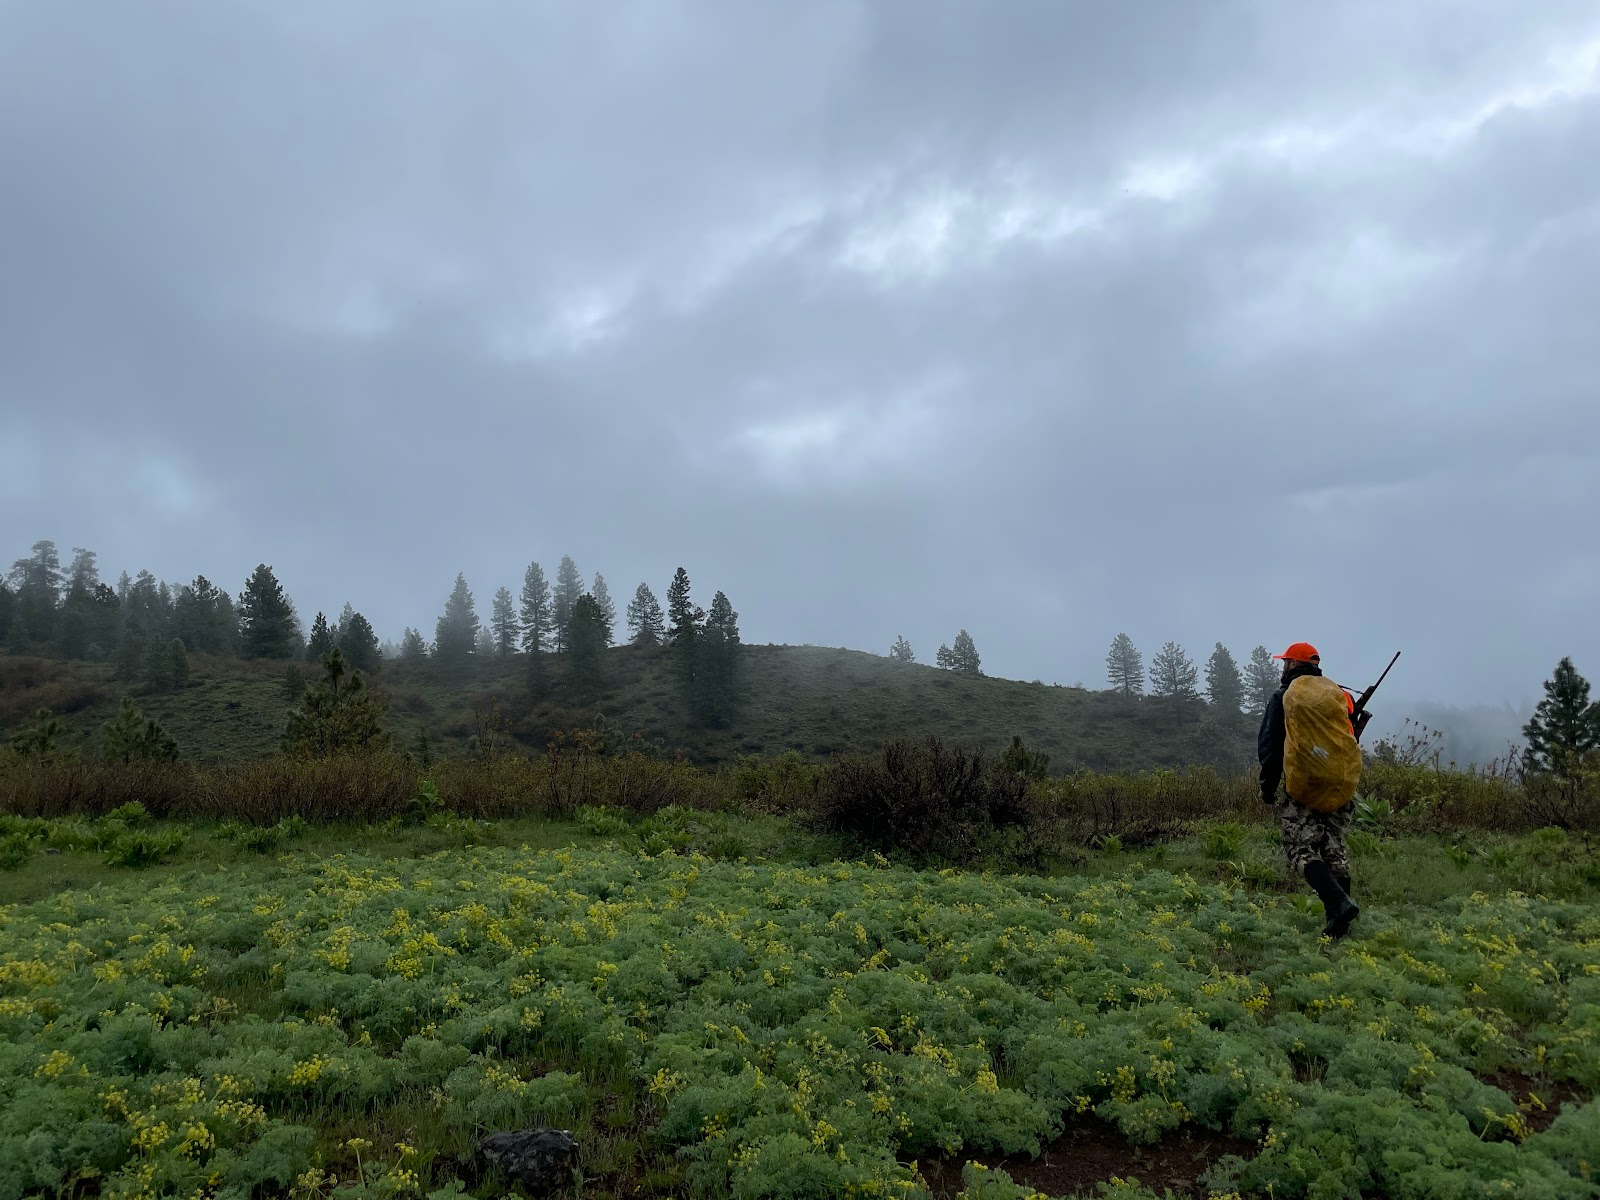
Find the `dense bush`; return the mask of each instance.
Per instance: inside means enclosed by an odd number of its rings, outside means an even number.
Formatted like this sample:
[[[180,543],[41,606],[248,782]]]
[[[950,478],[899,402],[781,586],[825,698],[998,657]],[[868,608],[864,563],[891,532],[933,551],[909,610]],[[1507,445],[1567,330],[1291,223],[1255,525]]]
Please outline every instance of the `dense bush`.
[[[1222,778],[1211,767],[1198,767],[1183,771],[1162,770],[1132,775],[1104,775],[1082,772],[1039,785],[1065,837],[1072,842],[1097,846],[1114,837],[1120,845],[1131,848],[1146,845],[1174,836],[1198,820],[1225,818],[1261,819],[1266,813],[1258,798],[1257,780],[1253,775]]]
[[[195,817],[270,825],[292,816],[307,821],[373,821],[411,814],[424,781],[433,783],[440,809],[477,819],[524,815],[570,816],[587,805],[646,815],[665,807],[811,813],[824,829],[856,837],[868,845],[964,863],[991,851],[1023,862],[1054,843],[1134,848],[1184,833],[1203,821],[1263,821],[1271,814],[1259,803],[1255,774],[1221,776],[1208,767],[1117,775],[1084,772],[1040,779],[1025,746],[997,758],[936,742],[894,741],[876,756],[856,755],[825,766],[792,752],[772,758],[750,756],[712,772],[660,754],[622,745],[613,749],[583,734],[555,739],[543,755],[493,754],[434,762],[394,753],[269,758],[225,767],[162,761],[105,762],[50,752],[0,751],[0,812],[32,817],[95,816],[135,803],[156,818]],[[1554,825],[1584,836],[1600,828],[1600,787],[1591,775],[1574,785],[1543,776],[1524,779],[1516,768],[1458,771],[1430,763],[1376,760],[1367,763],[1357,804],[1363,826],[1387,834],[1471,828],[1513,832]]]
[[[977,750],[948,746],[933,737],[926,741],[896,740],[889,742],[879,756],[850,756],[835,763],[821,778],[813,810],[822,829],[852,837],[879,850],[899,850],[920,858],[969,863],[999,850],[1021,859],[1035,856],[1045,846],[1046,810],[1030,789],[1029,780]]]

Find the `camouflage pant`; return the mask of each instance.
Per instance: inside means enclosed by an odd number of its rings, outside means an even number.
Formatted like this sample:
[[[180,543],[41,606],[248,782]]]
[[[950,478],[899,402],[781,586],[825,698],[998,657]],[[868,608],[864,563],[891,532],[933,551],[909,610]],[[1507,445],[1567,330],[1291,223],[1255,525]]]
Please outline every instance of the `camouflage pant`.
[[[1274,806],[1281,826],[1284,847],[1289,867],[1294,874],[1301,875],[1310,862],[1321,858],[1337,876],[1350,876],[1351,870],[1345,839],[1352,824],[1354,808],[1353,803],[1331,813],[1318,812],[1304,807],[1280,795]]]

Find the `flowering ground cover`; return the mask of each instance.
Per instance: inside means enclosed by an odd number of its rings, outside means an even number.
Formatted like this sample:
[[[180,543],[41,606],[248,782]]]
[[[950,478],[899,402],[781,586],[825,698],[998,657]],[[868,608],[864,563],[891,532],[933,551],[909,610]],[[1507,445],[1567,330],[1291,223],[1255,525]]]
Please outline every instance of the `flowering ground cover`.
[[[1123,869],[1052,878],[913,870],[878,861],[794,865],[614,846],[577,849],[458,848],[412,859],[292,853],[255,867],[113,883],[0,909],[0,1200],[36,1194],[147,1197],[502,1195],[506,1188],[472,1162],[483,1134],[547,1124],[574,1129],[585,1149],[573,1195],[921,1196],[934,1163],[1026,1161],[1067,1130],[1102,1122],[1135,1146],[1207,1130],[1240,1149],[1210,1165],[1199,1195],[1431,1198],[1600,1197],[1600,900],[1481,893],[1362,916],[1360,937],[1329,945],[1308,896],[1241,886],[1130,860]],[[1000,1171],[966,1168],[966,1195],[994,1200],[1032,1194]],[[1151,1196],[1132,1182],[1106,1181],[1103,1194]]]

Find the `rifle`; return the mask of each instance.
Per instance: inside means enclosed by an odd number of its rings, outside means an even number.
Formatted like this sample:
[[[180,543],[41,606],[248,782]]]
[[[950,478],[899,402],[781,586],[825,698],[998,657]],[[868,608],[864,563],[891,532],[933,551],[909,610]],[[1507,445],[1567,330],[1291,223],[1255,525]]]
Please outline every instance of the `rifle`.
[[[1375,683],[1363,691],[1355,703],[1350,717],[1355,738],[1358,742],[1373,714],[1366,711],[1366,706],[1400,656],[1400,652],[1396,652],[1388,665]]]

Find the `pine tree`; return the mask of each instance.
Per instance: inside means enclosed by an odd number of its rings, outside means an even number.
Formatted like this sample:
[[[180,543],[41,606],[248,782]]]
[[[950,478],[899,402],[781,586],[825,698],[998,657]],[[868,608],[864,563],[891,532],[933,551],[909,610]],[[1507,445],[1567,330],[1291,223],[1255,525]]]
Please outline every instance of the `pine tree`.
[[[960,629],[956,637],[950,654],[951,669],[957,672],[974,676],[981,675],[979,655],[972,638],[965,629]]]
[[[1145,675],[1142,657],[1127,634],[1119,633],[1114,639],[1107,657],[1108,679],[1112,689],[1126,696],[1142,695],[1145,687]]]
[[[890,659],[899,663],[910,664],[916,661],[911,645],[903,636],[897,636],[889,654]]]
[[[404,632],[401,643],[401,658],[410,661],[418,661],[427,657],[428,651],[427,645],[420,632],[413,628],[408,626]]]
[[[319,663],[337,646],[337,639],[323,612],[318,611],[313,621],[305,655],[307,661]]]
[[[91,594],[100,583],[96,552],[76,546],[73,551],[73,560],[67,571],[67,592],[77,591],[86,595]]]
[[[56,620],[55,637],[58,652],[65,659],[82,659],[100,656],[114,642],[115,624],[101,609],[98,601],[102,591],[94,552],[75,547],[73,563],[66,576],[66,588]],[[92,644],[97,652],[91,655]]]
[[[628,606],[627,621],[630,634],[630,644],[637,647],[657,647],[665,641],[664,617],[660,604],[647,584],[641,582],[636,590],[635,596]]]
[[[0,579],[0,639],[7,639],[12,628],[15,617],[16,605],[16,596],[5,581]]]
[[[306,682],[304,673],[300,665],[296,662],[291,662],[287,666],[283,683],[283,696],[291,706],[298,706],[306,691]]]
[[[251,575],[240,597],[239,606],[243,656],[252,659],[270,658],[283,659],[294,657],[299,639],[299,631],[294,609],[269,566],[261,563]]]
[[[1233,656],[1222,643],[1217,642],[1204,670],[1210,704],[1219,712],[1230,716],[1239,713],[1244,691],[1243,680]]]
[[[1198,670],[1177,643],[1168,641],[1151,662],[1150,682],[1152,695],[1169,703],[1175,720],[1181,724],[1183,708],[1186,703],[1198,699]]]
[[[690,580],[684,567],[678,567],[668,590],[668,615],[667,642],[674,647],[681,649],[692,645],[699,632],[699,625],[690,594]]]
[[[188,649],[195,652],[219,655],[231,652],[233,644],[233,613],[231,599],[201,574],[191,583],[180,588],[174,603],[174,635],[182,639]]]
[[[520,631],[514,608],[514,601],[509,589],[500,586],[493,597],[491,624],[496,654],[506,658],[516,651]]]
[[[1244,670],[1244,694],[1248,710],[1252,714],[1258,716],[1264,714],[1271,698],[1280,685],[1282,671],[1265,646],[1259,645],[1252,650],[1250,658]]]
[[[957,662],[956,656],[949,646],[941,643],[935,655],[935,664],[939,669],[948,670],[954,670]]]
[[[567,677],[574,690],[581,695],[591,695],[603,685],[603,652],[608,644],[603,610],[593,595],[583,592],[574,603],[563,641],[567,648]]]
[[[139,622],[125,617],[119,629],[117,643],[113,653],[114,678],[124,682],[141,678],[144,672],[150,639]]]
[[[522,649],[531,654],[537,654],[548,647],[552,630],[552,619],[550,589],[540,563],[534,562],[527,568],[521,594],[520,614],[522,631]]]
[[[1577,778],[1595,751],[1600,749],[1600,702],[1590,702],[1590,683],[1578,673],[1569,657],[1563,657],[1550,680],[1544,684],[1545,694],[1523,731],[1526,742],[1522,760],[1524,769],[1530,773],[1550,773],[1569,780]]]
[[[54,638],[63,577],[55,542],[48,540],[34,542],[30,557],[14,562],[11,573],[11,581],[15,594],[14,624],[20,626],[22,638],[32,643],[48,642]]]
[[[580,596],[584,594],[582,581],[575,563],[570,556],[562,556],[552,597],[552,612],[557,652],[565,651],[564,636],[570,623],[575,604]]]
[[[590,593],[599,607],[605,624],[605,643],[608,648],[615,643],[616,610],[603,576],[597,572],[594,578]]]
[[[463,574],[458,574],[454,588],[437,623],[434,650],[435,659],[449,663],[464,662],[477,652],[479,621],[476,613],[474,600]]]
[[[230,595],[219,587],[213,607],[215,636],[219,654],[239,655],[242,643],[241,617]]]
[[[380,669],[382,661],[378,638],[367,617],[346,605],[348,612],[341,617],[338,646],[346,661],[353,670],[371,673]]]
[[[489,626],[481,624],[476,635],[475,652],[480,658],[486,659],[494,656],[497,648],[493,633]]]
[[[117,716],[103,725],[101,730],[103,754],[109,761],[127,764],[137,761],[172,761],[178,758],[178,745],[154,719],[147,719],[132,699],[126,693],[122,698]]]
[[[388,735],[381,727],[388,704],[368,690],[361,675],[351,672],[341,653],[336,649],[325,658],[323,679],[305,691],[298,710],[290,716],[282,741],[285,753],[309,757],[376,752],[388,747]]]
[[[732,721],[737,706],[740,635],[737,622],[738,615],[723,591],[715,594],[696,647],[696,668],[694,681],[696,706],[703,722],[715,727],[724,727]]]

